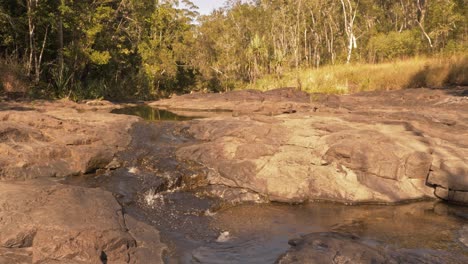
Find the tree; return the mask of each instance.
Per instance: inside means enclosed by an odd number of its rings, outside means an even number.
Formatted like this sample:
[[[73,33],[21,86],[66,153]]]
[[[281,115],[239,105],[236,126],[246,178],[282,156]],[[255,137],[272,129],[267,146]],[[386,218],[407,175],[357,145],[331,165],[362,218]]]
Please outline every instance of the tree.
[[[284,0],[254,0],[250,1],[230,0],[225,6],[209,15],[200,17],[191,1],[181,0],[0,0],[0,61],[13,62],[23,67],[36,87],[36,91],[49,96],[83,98],[135,98],[150,99],[176,92],[181,93],[195,89],[200,90],[226,91],[242,83],[254,82],[266,75],[273,74],[280,79],[285,72],[330,64],[358,62],[380,62],[422,54],[432,55],[438,52],[466,50],[468,17],[466,5],[464,0]]]
[[[355,33],[354,34],[355,21],[357,13],[357,7],[354,7],[350,0],[340,0],[342,5],[343,14],[344,22],[344,30],[346,34],[348,43],[347,46],[347,54],[346,63],[349,63],[351,59],[353,49],[357,49],[357,43]]]

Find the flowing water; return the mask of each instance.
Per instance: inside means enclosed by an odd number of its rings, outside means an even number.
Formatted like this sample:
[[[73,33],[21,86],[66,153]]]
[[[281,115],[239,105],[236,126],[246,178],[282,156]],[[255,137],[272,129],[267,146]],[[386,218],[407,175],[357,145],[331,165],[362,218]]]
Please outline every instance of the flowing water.
[[[123,161],[122,167],[116,170],[66,179],[64,183],[96,188],[102,188],[113,192],[124,208],[125,212],[156,227],[161,233],[163,241],[170,248],[165,257],[166,263],[274,263],[278,257],[289,249],[288,240],[313,232],[326,232],[331,231],[351,233],[374,243],[410,250],[419,254],[435,254],[442,253],[468,255],[468,249],[462,242],[462,228],[468,229],[468,208],[447,204],[437,201],[429,201],[391,206],[368,205],[350,206],[332,203],[312,203],[301,205],[269,204],[251,204],[233,205],[214,198],[203,195],[203,180],[208,172],[201,165],[178,161],[175,156],[175,150],[179,146],[193,142],[192,138],[185,133],[187,124],[183,122],[142,122],[135,125],[133,129],[134,138],[128,150],[120,153],[118,158]],[[143,108],[121,109],[121,113],[136,114],[151,120],[184,120],[180,116]]]

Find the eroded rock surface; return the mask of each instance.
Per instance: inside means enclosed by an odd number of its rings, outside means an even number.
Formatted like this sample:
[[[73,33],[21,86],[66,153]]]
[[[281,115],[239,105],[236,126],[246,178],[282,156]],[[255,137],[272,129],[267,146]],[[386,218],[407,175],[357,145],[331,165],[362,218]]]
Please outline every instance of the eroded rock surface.
[[[131,138],[128,134],[131,125],[139,119],[135,117],[111,115],[105,111],[99,111],[93,106],[75,104],[67,101],[55,103],[35,103],[16,105],[12,103],[1,103],[0,112],[0,179],[6,180],[27,179],[45,177],[62,177],[75,174],[91,172],[101,168],[105,168],[113,160],[115,153],[127,146]]]
[[[174,179],[188,179],[183,184],[202,187],[202,191],[237,202],[269,200],[294,203],[312,200],[332,200],[346,203],[373,202],[390,203],[435,196],[458,202],[466,202],[467,184],[467,108],[466,88],[447,90],[418,89],[384,93],[369,93],[347,96],[308,95],[288,89],[265,93],[245,91],[233,94],[209,95],[206,100],[197,95],[190,95],[156,103],[176,107],[182,104],[191,109],[203,102],[203,110],[230,110],[229,115],[174,124],[156,134],[144,129],[145,136],[137,139],[166,138],[170,151],[166,153],[162,147],[135,151],[145,173],[166,175],[160,165],[167,161],[172,162],[167,168],[177,172]],[[119,167],[119,162],[113,161],[115,153],[127,147],[130,140],[128,129],[138,118],[108,114],[110,103],[94,101],[82,106],[64,101],[22,104],[0,103],[0,263],[159,263],[166,246],[160,242],[158,230],[125,213],[112,194],[100,189],[67,186],[52,182],[49,178],[89,172],[98,169]],[[409,260],[427,261],[425,257],[398,250],[387,250],[380,254],[376,246],[359,239],[345,236],[335,237],[326,235],[321,241],[332,248],[345,248],[342,259],[363,260],[376,258],[390,261]],[[192,174],[189,178],[179,177],[180,163],[189,169],[198,167],[201,174]],[[167,183],[163,181],[151,187],[146,203],[151,204],[156,196],[156,190]],[[466,231],[457,232],[457,241],[466,246]],[[361,249],[368,253],[355,257],[346,254]],[[134,168],[121,168],[129,178]],[[450,260],[450,256],[443,255],[440,260]],[[160,163],[146,156],[156,156]],[[117,187],[125,189],[129,186],[124,184]],[[179,160],[175,163],[173,152]]]
[[[460,255],[452,256],[448,254],[435,251],[425,251],[397,249],[381,246],[376,241],[367,241],[353,235],[332,232],[328,233],[315,233],[307,235],[299,239],[292,240],[288,243],[293,247],[277,261],[278,264],[301,263],[313,264],[328,263],[335,263],[339,264],[344,263],[415,263],[466,263],[468,258]]]
[[[292,202],[302,202],[308,200],[331,200],[349,203],[360,202],[377,202],[390,203],[436,196],[448,200],[467,203],[468,190],[468,99],[465,95],[466,86],[447,90],[413,89],[400,91],[367,93],[345,96],[307,95],[288,89],[264,93],[244,91],[218,95],[188,95],[153,103],[153,105],[176,109],[180,106],[203,110],[231,109],[234,114],[193,121],[188,124],[188,132],[198,139],[199,143],[179,148],[177,154],[180,159],[193,160],[203,164],[215,172],[209,178],[210,184],[246,189],[264,196],[271,201]],[[284,105],[289,105],[288,111],[284,111]]]
[[[126,214],[112,194],[101,189],[92,189],[63,185],[53,181],[51,177],[61,177],[92,172],[99,169],[114,169],[120,166],[114,157],[117,152],[127,147],[131,139],[128,129],[140,119],[135,117],[114,115],[107,112],[114,107],[108,102],[92,101],[86,104],[76,104],[68,101],[46,102],[39,101],[30,103],[0,102],[0,264],[45,263],[162,263],[162,254],[166,247],[160,240],[158,231]]]
[[[16,183],[0,183],[0,263],[106,263],[142,263],[149,260],[161,263],[162,250],[166,247],[159,242],[159,235],[157,231],[137,221],[129,216],[124,217],[121,206],[117,202],[111,193],[96,189],[89,189],[58,184],[53,184],[48,181],[35,181]]]
[[[406,131],[403,127],[382,125],[378,128],[372,125],[356,124],[335,118],[313,115],[309,116],[287,116],[254,118],[248,117],[220,120],[200,121],[191,125],[189,131],[204,143],[180,148],[177,155],[181,158],[197,160],[218,172],[215,177],[210,177],[210,183],[248,189],[266,196],[270,201],[291,202],[301,202],[309,200],[329,200],[345,202],[395,202],[421,198],[431,194],[431,189],[425,186],[432,160],[429,147],[420,142],[416,136]],[[405,144],[410,140],[412,145]]]

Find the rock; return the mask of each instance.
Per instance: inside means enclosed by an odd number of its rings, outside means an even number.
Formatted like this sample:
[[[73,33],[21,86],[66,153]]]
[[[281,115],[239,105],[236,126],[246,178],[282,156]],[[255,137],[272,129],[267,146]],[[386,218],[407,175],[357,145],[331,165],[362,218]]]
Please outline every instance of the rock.
[[[122,165],[115,157],[110,163],[109,162],[105,168],[110,170],[114,170],[120,168]]]
[[[132,124],[139,120],[135,117],[109,114],[105,112],[85,111],[78,111],[73,109],[77,104],[59,101],[55,103],[49,103],[45,105],[35,104],[23,111],[16,106],[4,102],[3,109],[0,113],[0,170],[0,180],[20,180],[45,177],[61,177],[83,173],[88,173],[108,166],[115,167],[115,163],[110,165],[115,153],[127,146],[130,141],[128,131]]]
[[[177,155],[181,159],[195,160],[218,172],[218,178],[210,177],[210,183],[246,189],[262,195],[271,201],[296,203],[311,200],[329,200],[349,203],[360,202],[379,202],[390,203],[423,198],[431,195],[431,189],[425,185],[425,177],[429,172],[430,151],[428,146],[420,142],[417,136],[407,132],[401,125],[385,125],[375,128],[371,125],[357,124],[336,118],[324,116],[308,116],[298,115],[271,117],[268,122],[260,121],[249,117],[209,119],[191,122],[189,132],[202,142],[179,148]],[[406,141],[413,142],[411,146],[405,146]],[[326,127],[333,127],[332,131],[323,128]],[[415,171],[410,176],[406,175],[411,171]]]
[[[416,152],[409,156],[406,162],[405,169],[406,167],[405,174],[408,178],[425,179],[427,178],[428,174],[430,171],[432,163],[432,157],[430,153],[420,152]]]
[[[88,263],[139,263],[142,259],[139,252],[151,252],[152,263],[162,263],[162,251],[166,247],[159,242],[158,232],[146,225],[135,220],[128,216],[124,218],[121,207],[110,193],[96,189],[88,189],[57,184],[46,181],[30,181],[19,183],[0,183],[0,249],[0,262],[15,263]],[[151,241],[147,242],[150,235]]]
[[[465,225],[461,231],[460,229],[459,236],[459,241],[463,244],[468,248],[468,225]]]
[[[137,242],[137,247],[130,249],[130,263],[134,264],[145,263],[163,263],[162,259],[163,253],[168,248],[160,242],[160,236],[158,231],[152,227],[142,222],[138,221],[134,218],[128,215],[125,215],[125,222],[129,232],[132,236]]]
[[[318,233],[314,234],[311,234],[299,239],[288,241],[292,248],[278,260],[278,264],[295,263],[368,263],[397,263],[394,259],[377,249],[365,244],[356,237],[351,235],[346,235],[338,233]]]
[[[454,201],[459,203],[468,204],[468,169],[466,161],[458,157],[454,159],[448,160],[445,159],[440,161],[439,165],[435,167],[433,172],[428,176],[428,184],[435,188],[435,195],[440,198],[447,201]]]
[[[439,186],[435,186],[435,190],[434,192],[435,196],[443,200],[462,204],[468,204],[468,193],[467,191],[463,191],[451,190],[444,187]]]
[[[283,88],[264,92],[252,90],[247,90],[216,94],[212,93],[205,94],[201,93],[196,93],[173,97],[170,99],[157,101],[149,104],[154,107],[169,109],[173,112],[178,113],[184,111],[186,115],[187,110],[196,110],[198,116],[213,116],[213,111],[223,111],[232,112],[232,116],[240,116],[253,113],[269,115],[276,115],[280,114],[301,112],[308,109],[310,104],[310,96],[306,93],[293,88]],[[208,111],[202,112],[204,110]]]
[[[209,197],[217,197],[223,199],[223,201],[229,203],[227,204],[234,205],[241,204],[246,202],[263,203],[267,202],[262,196],[257,193],[254,193],[245,189],[233,188],[226,187],[222,185],[210,185],[205,188],[197,188],[197,192]]]
[[[30,249],[26,248],[21,248],[15,249],[9,248],[1,248],[0,246],[0,264],[28,264],[32,263],[32,253]]]
[[[50,102],[34,102],[26,106],[4,101],[0,106],[0,181],[0,211],[0,263],[162,263],[162,253],[166,247],[160,242],[157,230],[123,213],[122,209],[111,193],[101,190],[67,186],[51,182],[47,177],[62,177],[104,169],[115,169],[120,167],[120,162],[114,158],[115,154],[127,147],[131,139],[128,131],[140,118],[107,113],[110,107],[107,103],[100,106],[79,105],[68,101]]]
[[[100,100],[96,99],[98,100],[89,100],[84,102],[86,105],[91,106],[106,106],[108,107],[113,105],[113,103],[109,101],[105,100]]]
[[[366,111],[366,116],[370,118],[378,114],[380,120],[385,119],[391,122],[404,122],[407,130],[422,136],[431,149],[432,162],[430,171],[427,177],[427,184],[435,189],[435,195],[443,200],[464,204],[468,203],[468,107],[468,97],[463,95],[468,91],[468,86],[448,89],[409,89],[398,91],[364,93],[357,95],[342,97],[342,107],[353,108],[357,111]]]
[[[294,203],[310,200],[330,200],[348,203],[363,202],[391,203],[437,196],[446,200],[462,203],[468,203],[468,100],[463,100],[450,90],[411,89],[391,92],[374,92],[345,96],[333,96],[311,95],[309,99],[305,95],[286,89],[275,92],[262,93],[250,91],[221,94],[179,96],[173,99],[156,102],[152,105],[173,109],[181,105],[196,109],[213,110],[225,108],[240,113],[232,116],[221,115],[208,119],[187,122],[184,129],[200,142],[179,147],[177,154],[179,159],[199,162],[216,171],[218,177],[211,177],[210,183],[244,189],[262,196],[271,201],[290,202]],[[282,115],[280,109],[289,105],[296,109],[296,113]],[[273,115],[270,110],[265,111],[264,105],[278,105]],[[292,93],[291,97],[287,96],[288,91]]]
[[[315,233],[307,235],[299,239],[292,240],[289,242],[292,247],[288,252],[278,259],[277,263],[281,264],[298,263],[316,264],[323,263],[364,263],[431,263],[466,263],[468,258],[459,255],[453,256],[448,253],[443,253],[436,251],[427,251],[423,252],[416,250],[393,249],[388,246],[384,247],[373,241],[365,240],[352,235],[332,232],[330,233]]]

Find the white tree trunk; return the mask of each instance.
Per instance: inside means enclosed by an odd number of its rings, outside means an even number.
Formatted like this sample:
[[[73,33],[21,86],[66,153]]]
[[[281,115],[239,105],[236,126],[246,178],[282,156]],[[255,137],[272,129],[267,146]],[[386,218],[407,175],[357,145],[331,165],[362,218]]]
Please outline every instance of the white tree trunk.
[[[346,64],[350,63],[353,49],[357,48],[357,40],[354,33],[354,23],[357,13],[357,8],[353,8],[353,7],[350,0],[346,0],[346,4],[344,0],[341,0],[342,8],[343,8],[344,26],[348,44],[347,47],[347,59]]]

